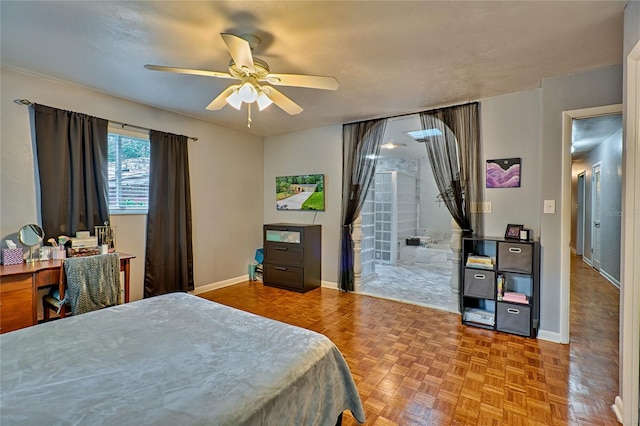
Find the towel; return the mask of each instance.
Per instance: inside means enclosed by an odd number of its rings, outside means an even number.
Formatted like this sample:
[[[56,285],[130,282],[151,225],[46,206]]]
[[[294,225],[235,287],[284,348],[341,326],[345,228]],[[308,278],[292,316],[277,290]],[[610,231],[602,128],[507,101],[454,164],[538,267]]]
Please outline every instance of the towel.
[[[73,316],[122,303],[121,302],[120,284],[119,257],[117,253],[102,255],[70,258],[66,259],[64,264],[67,284],[67,290],[66,297],[69,302]]]

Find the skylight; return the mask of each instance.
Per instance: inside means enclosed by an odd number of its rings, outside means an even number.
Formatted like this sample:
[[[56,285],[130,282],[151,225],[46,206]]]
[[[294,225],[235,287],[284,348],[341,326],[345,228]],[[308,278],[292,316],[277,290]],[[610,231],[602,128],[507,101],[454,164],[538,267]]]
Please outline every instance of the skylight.
[[[428,137],[439,136],[443,133],[438,129],[433,128],[429,129],[417,130],[406,132],[407,134],[417,141],[424,142]]]

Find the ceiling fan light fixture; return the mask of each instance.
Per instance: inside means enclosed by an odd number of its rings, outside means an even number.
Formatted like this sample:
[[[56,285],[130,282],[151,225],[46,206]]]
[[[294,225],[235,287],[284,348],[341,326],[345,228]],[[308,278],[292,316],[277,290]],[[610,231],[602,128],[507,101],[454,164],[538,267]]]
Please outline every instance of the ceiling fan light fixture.
[[[251,103],[256,101],[258,97],[258,92],[254,85],[250,82],[245,82],[238,90],[239,95],[242,100],[246,103]]]
[[[266,108],[272,104],[273,102],[265,93],[261,91],[256,100],[260,111],[264,110]]]
[[[236,89],[225,99],[228,104],[232,107],[240,111],[243,100],[240,94],[238,89]]]

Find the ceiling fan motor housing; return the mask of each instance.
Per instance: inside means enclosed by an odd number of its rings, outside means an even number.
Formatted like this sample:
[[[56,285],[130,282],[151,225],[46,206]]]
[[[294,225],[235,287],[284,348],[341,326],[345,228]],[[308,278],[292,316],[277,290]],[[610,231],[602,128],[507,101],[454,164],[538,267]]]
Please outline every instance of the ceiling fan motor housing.
[[[258,58],[253,58],[255,73],[248,74],[248,71],[236,65],[235,61],[231,59],[228,66],[229,72],[232,76],[241,80],[250,75],[254,77],[258,80],[262,80],[266,78],[270,71],[268,64],[264,61]]]

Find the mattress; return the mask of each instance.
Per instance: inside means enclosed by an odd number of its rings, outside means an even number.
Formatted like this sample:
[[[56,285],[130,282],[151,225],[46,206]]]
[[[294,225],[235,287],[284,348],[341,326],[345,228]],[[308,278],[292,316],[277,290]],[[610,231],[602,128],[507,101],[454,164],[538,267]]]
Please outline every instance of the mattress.
[[[358,393],[345,360],[332,342],[321,334],[258,316],[183,293],[173,293],[63,319],[0,335],[0,372],[2,379],[0,407],[0,423],[10,425],[57,424],[115,425],[135,424],[210,425],[334,425],[341,411],[350,410],[358,422],[365,422],[364,412]]]

